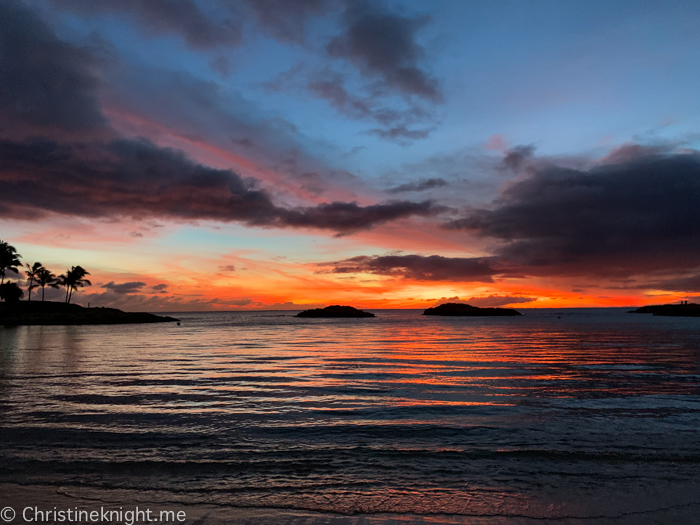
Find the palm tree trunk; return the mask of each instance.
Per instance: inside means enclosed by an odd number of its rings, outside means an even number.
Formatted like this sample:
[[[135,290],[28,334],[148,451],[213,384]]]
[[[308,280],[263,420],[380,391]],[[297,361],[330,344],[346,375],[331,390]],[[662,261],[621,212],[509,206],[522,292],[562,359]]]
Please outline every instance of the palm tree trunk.
[[[31,300],[31,293],[32,289],[33,281],[31,278],[29,282],[28,295],[28,302],[32,301]]]
[[[44,302],[44,295],[45,289],[45,285],[42,285],[42,302]]]
[[[66,286],[66,297],[65,301],[67,304],[69,300],[69,296],[68,294],[70,287],[68,286]]]
[[[70,305],[70,299],[71,301],[73,288],[71,285],[70,290],[70,292],[68,298],[68,302]]]

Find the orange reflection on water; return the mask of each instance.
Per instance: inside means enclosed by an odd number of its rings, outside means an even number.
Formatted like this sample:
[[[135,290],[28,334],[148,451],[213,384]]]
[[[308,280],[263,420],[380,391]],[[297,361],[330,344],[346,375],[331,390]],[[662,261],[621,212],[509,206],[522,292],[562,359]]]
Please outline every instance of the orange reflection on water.
[[[180,315],[182,325],[147,325],[123,327],[22,327],[0,331],[2,425],[5,469],[25,484],[100,486],[165,491],[193,502],[251,507],[263,505],[349,513],[390,512],[545,517],[584,516],[592,514],[579,495],[580,483],[609,505],[641,484],[669,494],[683,494],[668,478],[671,471],[677,480],[697,476],[697,444],[687,436],[697,428],[698,359],[697,330],[690,320],[656,319],[615,314],[527,316],[504,319],[429,319],[416,312],[378,312],[378,318],[363,320],[306,320],[279,313]],[[649,494],[627,506],[642,505]]]

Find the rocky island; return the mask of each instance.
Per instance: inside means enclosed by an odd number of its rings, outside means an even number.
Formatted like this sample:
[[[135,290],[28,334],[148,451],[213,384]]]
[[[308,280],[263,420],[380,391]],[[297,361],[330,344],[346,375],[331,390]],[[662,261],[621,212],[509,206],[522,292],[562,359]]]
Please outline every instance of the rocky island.
[[[360,310],[350,306],[333,305],[325,308],[312,309],[303,311],[296,315],[296,317],[307,318],[358,318],[375,317],[374,314]]]
[[[661,316],[697,317],[700,317],[700,304],[692,303],[688,304],[687,301],[685,303],[677,304],[652,305],[641,307],[627,313],[636,313],[651,314]]]
[[[426,309],[422,315],[449,316],[519,316],[523,314],[515,310],[504,308],[485,308],[475,307],[468,304],[460,303],[446,303],[435,307]]]
[[[125,312],[112,308],[85,308],[79,305],[59,302],[38,302],[20,301],[12,303],[0,303],[0,325],[8,326],[27,325],[86,325],[178,322],[175,318],[140,312]]]

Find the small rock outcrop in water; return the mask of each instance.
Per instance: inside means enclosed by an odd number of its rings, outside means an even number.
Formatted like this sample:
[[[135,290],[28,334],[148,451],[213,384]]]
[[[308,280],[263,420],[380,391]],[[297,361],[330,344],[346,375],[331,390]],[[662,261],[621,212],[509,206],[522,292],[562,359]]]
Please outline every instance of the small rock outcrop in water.
[[[175,318],[140,312],[125,312],[112,308],[84,308],[79,305],[59,302],[36,302],[22,301],[12,304],[0,303],[0,325],[10,326],[23,325],[85,325],[150,323],[171,322],[178,321]]]
[[[350,306],[333,305],[328,307],[308,310],[299,313],[295,317],[312,318],[356,318],[375,317],[374,314],[360,310]]]
[[[458,303],[445,303],[433,308],[429,308],[424,311],[423,315],[450,316],[519,316],[523,314],[515,310],[504,308],[485,308],[475,307],[468,304]]]
[[[627,313],[643,313],[661,316],[699,317],[700,317],[700,304],[692,303],[688,304],[687,302],[683,304],[675,304],[655,305],[645,306],[629,312]]]

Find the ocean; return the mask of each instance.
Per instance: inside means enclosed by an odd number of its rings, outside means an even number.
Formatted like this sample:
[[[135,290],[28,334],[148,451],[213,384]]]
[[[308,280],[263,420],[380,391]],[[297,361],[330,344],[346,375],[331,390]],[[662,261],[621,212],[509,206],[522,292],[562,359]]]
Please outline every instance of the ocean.
[[[296,319],[293,311],[178,313],[181,324],[0,327],[0,490],[14,501],[41,506],[52,501],[102,502],[124,505],[147,501],[190,509],[199,522],[300,523],[700,523],[700,319],[627,314],[627,309],[523,309],[523,317],[465,318],[426,317],[418,310],[375,310],[372,319]]]

